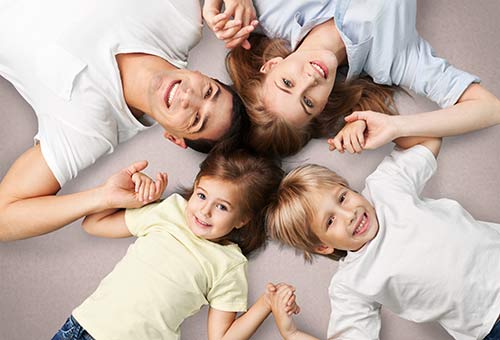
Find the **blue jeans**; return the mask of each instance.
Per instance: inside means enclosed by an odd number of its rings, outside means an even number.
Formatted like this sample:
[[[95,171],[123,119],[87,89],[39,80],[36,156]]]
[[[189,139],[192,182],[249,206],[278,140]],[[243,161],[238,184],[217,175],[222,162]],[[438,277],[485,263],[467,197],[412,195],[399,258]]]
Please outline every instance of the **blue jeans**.
[[[71,316],[65,321],[65,324],[61,328],[54,336],[51,340],[96,340],[91,336],[90,336],[84,328]]]
[[[490,333],[483,339],[485,340],[500,340],[500,321],[497,321]]]

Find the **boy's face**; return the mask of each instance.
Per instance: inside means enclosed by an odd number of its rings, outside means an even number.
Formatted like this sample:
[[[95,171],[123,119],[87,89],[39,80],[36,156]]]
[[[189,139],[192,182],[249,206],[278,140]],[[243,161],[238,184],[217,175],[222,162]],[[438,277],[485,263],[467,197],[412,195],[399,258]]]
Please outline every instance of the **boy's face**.
[[[361,195],[341,185],[336,185],[331,189],[322,189],[314,194],[314,206],[316,207],[314,217],[311,226],[312,230],[322,243],[316,250],[318,253],[327,254],[333,253],[334,249],[354,251],[358,250],[366,243],[374,238],[378,231],[378,222],[376,216],[375,210],[371,204]]]

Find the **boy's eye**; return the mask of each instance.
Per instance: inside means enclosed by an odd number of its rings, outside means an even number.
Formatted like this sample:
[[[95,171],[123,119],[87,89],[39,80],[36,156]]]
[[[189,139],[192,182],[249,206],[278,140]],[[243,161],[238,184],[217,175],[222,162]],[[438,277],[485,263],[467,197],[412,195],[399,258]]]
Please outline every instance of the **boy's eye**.
[[[222,204],[218,204],[216,205],[217,209],[218,209],[222,211],[226,211],[228,210],[226,206]]]
[[[334,220],[334,219],[333,215],[332,217],[329,217],[327,221],[327,227],[329,227],[333,224]]]
[[[312,108],[314,107],[313,103],[309,98],[305,97],[304,96],[303,101],[304,103],[307,107]]]
[[[342,203],[345,201],[347,194],[347,192],[343,192],[340,196],[339,198],[339,202]]]
[[[292,82],[289,80],[285,78],[282,79],[282,80],[285,86],[290,88],[291,86],[292,88]]]
[[[205,194],[201,193],[197,193],[197,197],[203,200],[205,200],[206,197]]]
[[[207,91],[204,96],[204,100],[205,99],[209,98],[213,91],[212,87],[210,87]]]

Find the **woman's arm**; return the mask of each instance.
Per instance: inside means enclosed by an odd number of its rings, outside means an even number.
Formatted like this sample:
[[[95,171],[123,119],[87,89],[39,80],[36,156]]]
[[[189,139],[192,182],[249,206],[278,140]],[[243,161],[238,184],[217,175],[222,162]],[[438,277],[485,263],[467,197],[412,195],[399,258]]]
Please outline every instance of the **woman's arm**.
[[[145,161],[136,163],[112,176],[104,185],[88,190],[72,194],[58,196],[54,195],[59,191],[60,187],[55,177],[46,162],[41,152],[40,146],[36,146],[29,149],[16,160],[7,173],[0,184],[0,241],[6,241],[23,239],[48,233],[58,229],[86,215],[103,211],[111,208],[126,207],[138,207],[144,204],[135,199],[134,185],[131,180],[132,174],[143,169],[148,165]]]

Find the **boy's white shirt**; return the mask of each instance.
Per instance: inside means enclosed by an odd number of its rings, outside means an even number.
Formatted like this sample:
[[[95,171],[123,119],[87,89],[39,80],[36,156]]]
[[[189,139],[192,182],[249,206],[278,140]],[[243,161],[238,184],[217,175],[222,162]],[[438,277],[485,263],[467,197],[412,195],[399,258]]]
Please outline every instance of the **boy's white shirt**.
[[[379,231],[375,238],[357,252],[349,252],[346,258],[340,261],[338,271],[332,279],[329,290],[332,308],[328,332],[329,339],[378,339],[380,330],[380,309],[382,305],[403,318],[417,322],[438,321],[456,340],[484,339],[492,328],[500,313],[500,225],[477,221],[455,201],[447,199],[428,199],[419,197],[426,182],[434,173],[437,167],[435,157],[426,147],[419,145],[404,151],[394,150],[366,180],[366,186],[362,193],[375,207],[379,224]]]

